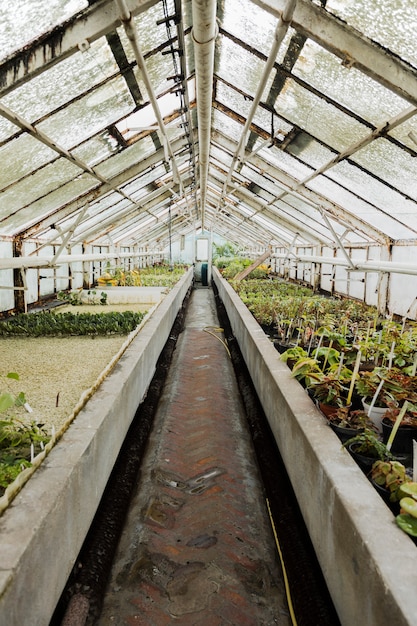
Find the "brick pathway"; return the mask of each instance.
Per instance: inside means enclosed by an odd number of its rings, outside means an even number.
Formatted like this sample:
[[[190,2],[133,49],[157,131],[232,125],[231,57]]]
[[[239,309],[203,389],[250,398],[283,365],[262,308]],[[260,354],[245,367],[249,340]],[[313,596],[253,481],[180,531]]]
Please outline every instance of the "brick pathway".
[[[225,346],[204,328],[218,326],[212,291],[198,288],[192,295],[184,330],[179,339],[152,433],[137,491],[120,544],[99,625],[138,625],[161,626],[172,623],[196,626],[216,626],[232,624],[238,626],[282,625],[289,626],[290,622],[271,528],[231,364]]]

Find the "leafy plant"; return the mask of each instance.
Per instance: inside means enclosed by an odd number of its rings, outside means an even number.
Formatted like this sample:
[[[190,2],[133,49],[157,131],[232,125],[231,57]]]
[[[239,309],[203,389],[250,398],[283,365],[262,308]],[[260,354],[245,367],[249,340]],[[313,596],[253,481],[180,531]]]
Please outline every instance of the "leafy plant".
[[[51,311],[43,312],[17,315],[7,320],[0,320],[0,336],[30,336],[34,337],[49,336],[89,335],[91,336],[117,334],[128,334],[137,327],[146,313],[129,311],[102,313],[74,313],[70,312],[58,313]]]
[[[333,413],[328,416],[330,422],[342,428],[348,428],[356,430],[363,430],[367,428],[372,431],[374,428],[372,423],[368,417],[366,412],[362,410],[350,410],[350,407],[340,407]]]
[[[401,486],[400,491],[403,496],[400,501],[401,512],[396,518],[396,522],[401,529],[412,537],[417,537],[417,482],[409,482]]]
[[[29,423],[17,417],[16,413],[28,404],[24,392],[14,393],[9,389],[0,393],[0,413],[2,417],[0,421],[0,495],[22,470],[30,466],[31,457],[41,450],[43,445],[49,441],[49,437],[41,424],[37,424],[33,421]],[[18,373],[11,372],[6,375],[6,379],[19,381]]]
[[[57,295],[57,299],[61,301],[67,302],[69,304],[73,306],[78,306],[82,305],[81,294],[82,296],[82,290],[78,290],[76,291],[59,291]]]
[[[369,458],[373,458],[377,460],[392,460],[393,458],[392,454],[388,451],[386,445],[380,441],[374,432],[366,428],[364,431],[349,439],[343,444],[343,447],[348,447],[354,444],[354,452],[360,454]]]
[[[406,469],[404,465],[397,461],[393,460],[389,461],[379,460],[373,464],[370,476],[376,484],[385,488],[390,492],[389,498],[391,502],[397,502],[404,496],[404,492],[401,489],[404,483],[409,482],[410,480],[406,473]]]

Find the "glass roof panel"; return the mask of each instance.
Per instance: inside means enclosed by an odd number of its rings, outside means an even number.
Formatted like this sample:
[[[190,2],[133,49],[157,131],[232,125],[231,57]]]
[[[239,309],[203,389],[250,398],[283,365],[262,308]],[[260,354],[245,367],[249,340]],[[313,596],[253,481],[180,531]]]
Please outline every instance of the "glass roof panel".
[[[278,170],[282,170],[290,175],[295,180],[301,180],[311,174],[311,168],[302,163],[286,152],[274,148],[266,149],[260,150],[259,155],[262,157],[273,166],[277,167]]]
[[[379,125],[405,108],[404,100],[358,70],[354,67],[348,68],[343,65],[338,57],[330,53],[311,40],[307,40],[302,53],[293,70],[294,74],[333,100],[375,125]]]
[[[387,214],[381,215],[381,211],[370,204],[359,198],[354,194],[336,184],[328,178],[320,175],[318,178],[313,180],[308,183],[308,187],[324,195],[332,201],[342,206],[347,207],[347,211],[357,216],[364,221],[364,229],[366,232],[366,223],[384,233],[398,239],[415,237],[412,231],[402,224],[397,222],[391,215]],[[330,172],[335,173],[333,168]]]
[[[25,0],[13,0],[13,2],[2,2],[1,15],[2,29],[0,29],[0,59],[7,55],[54,26],[60,23],[82,9],[88,6],[87,0],[36,0],[36,2],[29,2]]]
[[[213,126],[218,130],[224,134],[237,142],[239,141],[242,134],[243,127],[242,125],[220,111],[214,109],[213,114]]]
[[[335,166],[328,172],[328,176],[356,194],[363,199],[384,211],[379,214],[380,224],[377,226],[383,230],[389,229],[389,222],[392,217],[386,218],[393,214],[400,219],[413,228],[417,227],[417,213],[414,202],[405,198],[397,192],[389,188],[381,182],[368,176],[360,169],[356,167],[351,163],[344,161]],[[350,207],[355,207],[356,202],[353,202]],[[408,237],[413,235],[409,232]]]
[[[75,199],[81,194],[91,188],[97,182],[89,176],[84,174],[79,177],[47,195],[47,196],[36,201],[30,205],[20,210],[17,216],[12,215],[1,223],[1,230],[3,234],[13,234],[16,229],[16,221],[18,217],[19,230],[23,230],[35,224],[54,211],[56,207]]]
[[[98,165],[95,169],[102,175],[111,179],[119,173],[132,166],[147,156],[154,153],[155,149],[155,146],[150,137],[147,137],[129,147],[115,154],[104,162]]]
[[[249,0],[232,0],[221,4],[225,11],[220,16],[222,28],[238,37],[267,56],[272,42],[277,21],[272,18],[270,14]]]
[[[352,159],[375,173],[380,177],[416,200],[417,198],[417,163],[415,159],[403,150],[398,148],[383,138],[379,138],[353,155]]]
[[[241,88],[249,95],[253,96],[256,92],[257,86],[265,64],[252,54],[236,44],[226,37],[222,37],[219,44],[220,59],[217,73],[224,80]]]
[[[4,191],[1,196],[2,203],[8,207],[8,212],[12,213],[45,195],[79,175],[81,171],[78,167],[64,158],[60,158],[31,174],[29,178],[24,178]],[[20,222],[19,214],[16,217],[16,224]]]
[[[322,99],[303,88],[294,81],[287,81],[285,89],[278,98],[275,104],[275,109],[291,122],[338,151],[342,151],[369,133],[364,126]]]
[[[57,144],[69,149],[109,125],[117,121],[121,116],[126,114],[133,108],[134,104],[125,82],[122,78],[117,78],[88,94],[41,122],[38,126],[48,137],[53,139]]]
[[[216,100],[227,106],[229,108],[246,119],[251,107],[251,101],[243,96],[245,95],[238,92],[221,81],[217,81],[216,96]]]
[[[4,188],[52,160],[57,156],[56,152],[52,150],[29,135],[24,133],[0,147],[0,160],[1,164],[0,171],[0,189]]]
[[[343,0],[328,0],[325,8],[343,19],[370,38],[391,50],[417,67],[417,58],[415,42],[415,37],[417,29],[417,17],[415,0],[394,0],[388,3],[377,0],[351,0],[347,2]]]
[[[68,102],[82,93],[91,89],[95,85],[115,74],[117,66],[105,39],[102,38],[92,44],[89,49],[84,52],[79,52],[72,55],[31,80],[24,83],[16,89],[3,97],[3,102],[9,107],[31,123]]]

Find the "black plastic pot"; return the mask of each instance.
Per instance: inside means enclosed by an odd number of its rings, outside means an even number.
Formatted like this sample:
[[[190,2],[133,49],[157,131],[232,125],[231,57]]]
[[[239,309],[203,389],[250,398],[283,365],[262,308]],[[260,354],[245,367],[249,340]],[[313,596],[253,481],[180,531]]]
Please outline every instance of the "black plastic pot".
[[[412,455],[413,447],[413,439],[417,441],[417,428],[408,426],[400,426],[395,436],[391,449],[392,454],[401,453],[407,455]],[[384,443],[387,443],[393,428],[393,424],[388,418],[382,418],[382,431]]]
[[[349,452],[356,462],[361,469],[367,474],[371,471],[373,464],[378,458],[365,456],[365,455],[356,451],[361,444],[355,441],[348,445],[347,448]]]
[[[346,427],[342,427],[330,421],[329,424],[332,429],[337,435],[339,437],[340,441],[344,443],[358,434],[364,430],[362,429],[355,429]]]
[[[400,505],[398,501],[392,502],[390,499],[391,492],[385,486],[379,485],[372,479],[369,480],[380,495],[386,504],[390,509],[394,515],[398,515],[400,512]]]

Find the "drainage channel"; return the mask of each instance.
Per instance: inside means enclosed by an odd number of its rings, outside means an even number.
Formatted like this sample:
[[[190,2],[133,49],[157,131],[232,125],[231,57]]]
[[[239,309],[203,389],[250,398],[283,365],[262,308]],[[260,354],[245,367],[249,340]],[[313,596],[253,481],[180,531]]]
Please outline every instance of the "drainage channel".
[[[145,399],[138,409],[113,471],[92,525],[49,626],[92,626],[97,623],[117,546],[122,533],[134,487],[137,482],[145,449],[178,338],[183,328],[183,322],[191,291],[187,295],[157,365],[156,371]],[[224,333],[247,418],[270,512],[281,562],[288,579],[288,597],[294,609],[293,624],[300,626],[339,626],[339,621],[330,598],[284,466],[258,399],[224,309],[213,285],[218,318]],[[156,477],[159,482],[184,493],[198,494],[210,487],[222,470],[212,467],[210,471],[202,472],[187,480],[180,480],[166,472]],[[213,543],[213,536],[199,537],[198,547],[209,548]]]
[[[288,579],[288,593],[294,610],[296,625],[301,626],[338,626],[340,623],[329,593],[284,464],[248,371],[237,341],[233,334],[225,308],[218,295],[217,288],[213,283],[218,318],[226,339],[239,389],[243,400],[249,428],[271,514],[271,521],[276,535],[277,549]]]
[[[192,288],[189,288],[172,328],[170,335],[157,362],[155,373],[143,402],[139,406],[120,452],[89,531],[74,566],[70,577],[59,601],[49,626],[91,626],[95,624],[100,614],[105,591],[117,546],[122,532],[133,491],[139,473],[142,460],[157,407],[167,375],[178,338],[183,328],[184,319]]]

